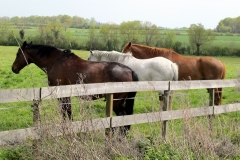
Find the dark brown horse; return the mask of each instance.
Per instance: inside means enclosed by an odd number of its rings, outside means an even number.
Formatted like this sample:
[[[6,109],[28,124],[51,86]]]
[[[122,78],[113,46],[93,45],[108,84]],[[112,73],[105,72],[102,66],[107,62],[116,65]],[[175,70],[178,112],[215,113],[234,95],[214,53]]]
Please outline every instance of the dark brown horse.
[[[218,60],[214,58],[210,57],[191,57],[183,56],[177,53],[171,49],[161,48],[151,47],[143,45],[137,44],[133,44],[129,41],[124,47],[122,52],[127,53],[127,52],[131,52],[133,56],[140,59],[144,59],[151,58],[159,56],[164,57],[178,64],[179,70],[179,80],[209,80],[224,79],[225,77],[226,71],[225,64]],[[219,105],[221,104],[222,96],[222,88],[216,88],[215,91],[215,99],[214,103],[215,105]]]
[[[126,66],[119,63],[113,62],[93,62],[84,60],[79,57],[73,53],[69,50],[65,50],[63,51],[54,47],[45,45],[34,45],[31,43],[27,44],[26,40],[20,48],[19,48],[17,53],[16,58],[12,66],[12,71],[17,74],[28,64],[33,63],[36,65],[46,73],[48,78],[49,86],[66,85],[81,83],[93,83],[116,82],[125,82],[138,81],[138,77],[133,70]],[[113,111],[118,115],[129,115],[133,114],[134,98],[137,92],[131,92],[127,93],[115,93],[113,96],[114,99],[120,99],[113,102]],[[66,111],[70,120],[72,120],[72,112],[71,108],[70,97],[65,97],[63,98],[58,98],[59,102],[62,106],[62,113],[65,120]],[[122,131],[125,133],[125,131],[130,129],[130,126],[125,126]]]

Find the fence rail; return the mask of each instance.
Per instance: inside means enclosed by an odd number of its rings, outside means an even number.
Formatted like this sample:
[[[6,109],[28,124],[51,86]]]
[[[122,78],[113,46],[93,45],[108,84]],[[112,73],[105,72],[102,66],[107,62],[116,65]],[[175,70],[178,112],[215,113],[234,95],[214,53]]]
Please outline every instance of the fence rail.
[[[0,103],[4,103],[24,101],[32,101],[33,99],[37,99],[42,98],[42,100],[47,99],[74,96],[80,96],[98,94],[106,94],[120,92],[143,91],[171,90],[182,90],[195,89],[212,88],[216,88],[235,87],[240,86],[240,80],[236,79],[230,80],[205,80],[183,81],[158,81],[124,82],[116,82],[102,83],[86,84],[68,85],[64,86],[42,87],[40,92],[40,88],[30,88],[14,89],[0,90]]]
[[[222,80],[188,81],[163,81],[129,82],[115,82],[107,83],[85,84],[63,86],[45,87],[41,88],[23,89],[0,90],[0,103],[4,103],[24,101],[31,101],[34,99],[47,99],[71,96],[79,96],[97,94],[110,94],[119,92],[142,91],[173,90],[201,89],[206,88],[211,88],[240,87],[240,80],[236,79],[231,80]],[[83,132],[105,128],[144,123],[170,120],[183,118],[187,115],[192,117],[225,113],[229,112],[240,111],[240,103],[235,104],[222,105],[217,107],[211,106],[198,108],[178,110],[157,112],[148,113],[113,117],[112,117],[110,113],[109,117],[75,122],[67,122],[65,125],[65,130],[70,133]],[[62,132],[58,129],[64,127],[57,127],[64,124],[55,124],[46,126],[40,125],[34,127],[0,132],[0,145],[14,144],[15,143],[21,142],[27,139],[39,139],[44,130],[48,129],[52,135],[57,136],[62,135]]]

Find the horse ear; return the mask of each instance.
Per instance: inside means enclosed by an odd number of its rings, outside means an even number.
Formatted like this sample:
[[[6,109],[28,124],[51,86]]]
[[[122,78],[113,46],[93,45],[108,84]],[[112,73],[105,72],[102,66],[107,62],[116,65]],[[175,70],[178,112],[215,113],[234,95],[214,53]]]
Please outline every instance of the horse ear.
[[[92,50],[90,50],[91,55],[92,54]]]
[[[25,41],[24,40],[22,47],[25,48],[27,46],[27,42]]]
[[[32,44],[32,40],[31,42],[28,44]]]
[[[130,47],[132,44],[130,40],[128,43],[128,47]]]

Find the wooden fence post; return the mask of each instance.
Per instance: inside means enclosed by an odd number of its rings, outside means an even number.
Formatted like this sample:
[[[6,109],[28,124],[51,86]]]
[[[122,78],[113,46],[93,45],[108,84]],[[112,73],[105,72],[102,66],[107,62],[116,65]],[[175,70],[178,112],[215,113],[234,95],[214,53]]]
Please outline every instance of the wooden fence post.
[[[107,102],[106,103],[106,117],[110,117],[110,123],[109,121],[110,125],[110,128],[106,128],[105,132],[106,136],[110,139],[112,138],[112,134],[111,129],[112,131],[112,120],[113,106],[113,94],[107,94],[106,97]]]
[[[209,99],[209,106],[212,106],[213,108],[213,114],[212,115],[208,115],[209,121],[209,129],[211,132],[213,128],[213,124],[212,120],[213,122],[214,112],[214,100],[215,96],[214,98],[215,94],[214,93],[215,89],[214,88],[210,88],[212,89],[209,89],[209,96],[210,94]]]
[[[168,111],[169,107],[169,103],[170,89],[170,81],[169,83],[169,90],[165,90],[164,92],[164,96],[163,103],[162,111]],[[169,121],[165,120],[167,121],[163,121],[162,124],[162,137],[165,142],[167,139],[166,134],[167,136],[167,122]]]
[[[41,124],[40,113],[41,94],[41,88],[40,88],[38,93],[36,94],[37,98],[35,99],[33,99],[33,106],[32,104],[33,110],[33,126],[37,128],[38,130]],[[33,140],[32,145],[32,146],[33,152],[32,150],[33,159],[39,159],[40,157],[41,140],[40,138],[40,140],[36,139],[37,140]]]

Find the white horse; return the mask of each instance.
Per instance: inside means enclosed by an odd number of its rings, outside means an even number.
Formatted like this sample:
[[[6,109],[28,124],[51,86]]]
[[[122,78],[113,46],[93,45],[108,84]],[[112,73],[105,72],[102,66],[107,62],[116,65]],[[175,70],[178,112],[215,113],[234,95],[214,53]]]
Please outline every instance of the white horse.
[[[129,67],[137,73],[140,82],[141,81],[177,81],[178,79],[178,68],[177,64],[165,58],[161,57],[156,57],[148,59],[138,59],[134,57],[133,57],[131,53],[127,54],[124,54],[120,52],[114,51],[105,51],[93,50],[92,52],[91,50],[88,59],[90,61],[101,61],[116,62],[121,63]],[[158,91],[161,98],[164,93],[163,91]]]

